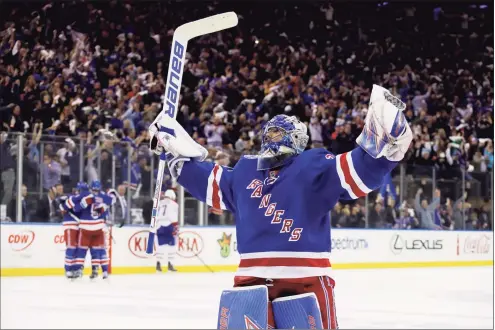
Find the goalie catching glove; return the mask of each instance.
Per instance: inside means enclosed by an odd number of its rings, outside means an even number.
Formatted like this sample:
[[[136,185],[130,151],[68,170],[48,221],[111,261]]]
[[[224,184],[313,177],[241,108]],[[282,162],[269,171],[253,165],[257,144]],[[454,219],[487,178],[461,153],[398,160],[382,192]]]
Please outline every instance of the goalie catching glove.
[[[156,119],[149,129],[150,137],[150,149],[155,153],[159,155],[166,152],[166,160],[168,164],[171,175],[176,180],[180,174],[183,163],[190,160],[191,158],[202,162],[208,155],[208,151],[202,146],[193,140],[192,138],[176,120],[167,115],[163,115]]]
[[[373,85],[368,111],[365,121],[365,126],[356,141],[358,145],[374,158],[386,157],[389,161],[398,161],[402,160],[408,149],[413,137],[412,132],[403,113],[406,107],[402,101],[394,96],[386,89],[377,85]]]

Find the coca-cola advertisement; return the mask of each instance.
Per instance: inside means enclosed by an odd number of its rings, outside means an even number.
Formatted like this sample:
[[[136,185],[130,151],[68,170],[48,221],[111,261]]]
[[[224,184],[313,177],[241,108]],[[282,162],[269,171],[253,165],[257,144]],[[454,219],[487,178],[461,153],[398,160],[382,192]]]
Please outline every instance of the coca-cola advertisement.
[[[457,238],[457,255],[476,254],[490,254],[492,250],[492,239],[489,235],[480,233],[481,234],[470,234],[466,236],[462,236],[458,235]]]

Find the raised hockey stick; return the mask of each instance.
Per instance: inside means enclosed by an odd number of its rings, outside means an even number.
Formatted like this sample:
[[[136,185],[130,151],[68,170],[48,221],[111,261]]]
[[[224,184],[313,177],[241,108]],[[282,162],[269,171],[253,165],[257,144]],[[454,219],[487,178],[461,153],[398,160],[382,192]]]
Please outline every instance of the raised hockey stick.
[[[234,27],[238,24],[238,16],[233,12],[226,12],[184,24],[178,27],[174,32],[168,70],[166,87],[164,97],[162,110],[155,121],[158,121],[161,116],[166,115],[176,118],[179,103],[180,91],[185,59],[187,44],[189,40],[199,36],[208,34]],[[154,237],[156,233],[156,221],[166,161],[164,152],[160,158],[153,202],[152,215],[146,252],[153,255]]]

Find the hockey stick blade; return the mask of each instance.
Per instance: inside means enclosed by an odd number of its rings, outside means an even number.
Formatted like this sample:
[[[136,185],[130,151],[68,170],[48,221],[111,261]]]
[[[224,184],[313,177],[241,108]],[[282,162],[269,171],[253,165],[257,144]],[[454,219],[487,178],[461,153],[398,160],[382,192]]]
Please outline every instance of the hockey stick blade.
[[[147,245],[146,252],[148,254],[152,254],[153,252],[154,245],[155,233],[154,233],[150,231],[149,234]]]
[[[208,17],[184,24],[177,28],[174,34],[175,35],[176,33],[178,37],[183,37],[189,40],[199,36],[217,32],[230,28],[237,26],[238,22],[238,18],[235,12],[227,12],[225,13],[219,14]]]

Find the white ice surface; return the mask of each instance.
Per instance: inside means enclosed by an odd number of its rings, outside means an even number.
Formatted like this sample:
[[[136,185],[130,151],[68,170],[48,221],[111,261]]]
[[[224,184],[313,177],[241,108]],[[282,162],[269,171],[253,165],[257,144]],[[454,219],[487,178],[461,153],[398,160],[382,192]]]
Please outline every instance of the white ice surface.
[[[1,329],[47,329],[108,328],[119,329],[215,328],[216,324],[219,295],[222,289],[231,287],[233,274],[221,273],[183,274],[117,275],[111,277],[109,282],[90,282],[87,277],[80,282],[69,282],[61,277],[45,277],[1,278]],[[493,289],[493,267],[470,267],[462,268],[383,269],[379,270],[335,270],[337,312],[340,328],[467,328],[471,329],[492,328],[494,323]]]

